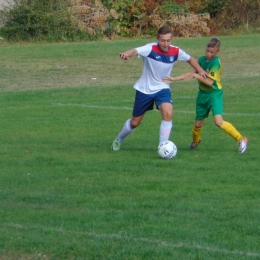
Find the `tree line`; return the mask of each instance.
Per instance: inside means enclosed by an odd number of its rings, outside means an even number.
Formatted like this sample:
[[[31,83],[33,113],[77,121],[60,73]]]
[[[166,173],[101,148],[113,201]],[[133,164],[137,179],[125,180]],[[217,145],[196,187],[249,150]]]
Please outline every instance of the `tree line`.
[[[210,14],[207,23],[209,30],[203,30],[209,34],[233,34],[243,31],[258,32],[260,25],[260,0],[168,0],[7,0],[7,4],[0,10],[0,37],[12,41],[32,41],[36,40],[59,41],[69,41],[92,40],[105,35],[107,36],[116,35],[131,37],[131,36],[152,35],[156,30],[159,23],[155,23],[156,18],[161,23],[169,20],[170,16],[172,20],[171,26],[175,26],[181,19],[185,20],[189,15],[206,14]],[[101,18],[104,20],[102,26],[97,26],[93,23],[92,33],[84,27],[84,22],[87,22],[86,15],[90,15],[87,10],[83,17],[75,12],[74,6],[90,6],[94,14],[101,13],[106,9],[107,14]],[[193,26],[193,32],[199,27]],[[113,10],[116,15],[110,15]],[[99,4],[103,5],[102,9]]]

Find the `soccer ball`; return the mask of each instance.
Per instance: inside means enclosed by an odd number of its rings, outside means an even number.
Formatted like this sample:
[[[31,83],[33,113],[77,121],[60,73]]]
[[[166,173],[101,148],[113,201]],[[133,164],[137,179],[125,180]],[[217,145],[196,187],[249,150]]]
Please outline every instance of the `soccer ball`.
[[[166,159],[170,159],[175,157],[177,153],[177,148],[175,144],[171,141],[163,141],[165,142],[161,142],[158,147],[158,154],[161,158]]]

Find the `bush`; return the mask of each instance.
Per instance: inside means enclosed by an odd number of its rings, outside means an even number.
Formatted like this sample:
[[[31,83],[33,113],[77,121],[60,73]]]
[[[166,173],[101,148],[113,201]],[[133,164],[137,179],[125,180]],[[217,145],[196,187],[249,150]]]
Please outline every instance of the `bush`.
[[[141,0],[137,1],[127,0],[101,0],[105,7],[109,9],[115,9],[119,16],[118,20],[110,19],[109,24],[113,27],[120,26],[120,31],[118,34],[122,36],[128,36],[126,37],[145,35],[155,35],[158,29],[158,26],[155,26],[154,21],[153,23],[154,14],[158,14],[163,13],[167,14],[178,13],[184,13],[189,11],[186,5],[180,5],[170,0],[160,0],[156,1],[152,0]]]
[[[54,0],[15,0],[13,5],[10,4],[0,11],[0,24],[4,25],[0,29],[0,36],[10,41],[36,41],[40,40],[53,41],[63,41],[86,40],[90,40],[95,36],[90,36],[86,31],[82,31],[77,28],[77,24],[73,20],[72,15],[69,10],[69,5],[68,1]]]

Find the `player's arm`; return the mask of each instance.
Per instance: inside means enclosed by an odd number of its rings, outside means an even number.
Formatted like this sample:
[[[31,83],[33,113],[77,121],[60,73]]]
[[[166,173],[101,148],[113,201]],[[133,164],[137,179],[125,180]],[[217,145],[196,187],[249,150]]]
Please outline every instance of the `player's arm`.
[[[130,50],[129,50],[125,52],[119,54],[121,59],[126,60],[127,60],[132,56],[138,55],[138,51],[136,49],[132,49]]]
[[[163,81],[165,83],[171,83],[177,81],[184,80],[188,80],[194,77],[194,75],[195,71],[192,71],[188,72],[184,74],[174,77],[167,77],[163,78],[162,82]]]
[[[190,65],[191,66],[192,66],[199,75],[205,78],[207,78],[208,73],[201,68],[201,67],[195,58],[191,57],[189,61],[187,61]]]
[[[192,78],[194,78],[201,82],[210,87],[212,87],[212,86],[214,82],[213,80],[207,77],[205,78],[197,73],[193,71],[174,77],[167,77],[163,78],[163,82],[166,83],[171,83],[175,81],[184,80],[188,80]]]
[[[214,83],[214,82],[211,78],[207,77],[205,78],[202,76],[196,73],[194,73],[193,77],[196,79],[209,87],[212,87]]]

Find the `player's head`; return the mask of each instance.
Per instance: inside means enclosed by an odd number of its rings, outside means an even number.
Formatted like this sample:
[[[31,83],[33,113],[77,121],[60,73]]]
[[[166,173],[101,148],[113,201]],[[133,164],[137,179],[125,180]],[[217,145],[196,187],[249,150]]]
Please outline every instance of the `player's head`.
[[[171,43],[173,37],[173,33],[171,29],[169,27],[165,26],[161,27],[160,27],[157,33],[157,38],[159,46],[159,49],[160,47],[161,51],[166,52],[169,50],[169,47]]]
[[[221,44],[220,41],[216,38],[211,38],[209,42],[207,43],[206,48],[206,54],[207,60],[211,60],[212,59],[219,53]]]

